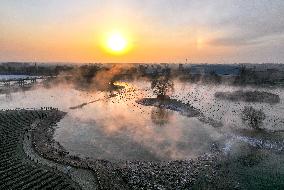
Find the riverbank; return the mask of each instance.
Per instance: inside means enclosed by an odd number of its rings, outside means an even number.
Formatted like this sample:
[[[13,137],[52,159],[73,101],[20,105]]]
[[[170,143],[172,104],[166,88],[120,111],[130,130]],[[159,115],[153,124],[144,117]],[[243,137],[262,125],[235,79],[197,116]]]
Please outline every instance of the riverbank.
[[[66,171],[66,166],[71,166],[73,170],[88,169],[93,172],[98,184],[98,189],[152,189],[160,188],[165,189],[185,189],[193,186],[199,175],[204,172],[209,172],[207,170],[209,166],[213,170],[216,157],[212,155],[208,155],[201,157],[196,160],[175,161],[165,162],[133,161],[124,161],[120,160],[114,161],[86,159],[71,155],[57,142],[53,138],[55,127],[55,123],[61,119],[66,113],[55,110],[47,115],[46,114],[40,115],[46,119],[41,120],[34,124],[31,130],[32,147],[42,158],[37,160],[43,164],[47,164],[59,168],[63,171]],[[80,183],[80,179],[72,178]],[[213,171],[208,176],[212,176],[214,172]],[[49,163],[50,159],[53,163]],[[167,179],[167,183],[163,182]],[[28,153],[33,155],[31,152]]]
[[[28,161],[36,164],[35,168],[40,167],[50,168],[54,171],[68,177],[82,189],[101,189],[105,190],[122,189],[183,189],[245,189],[251,185],[246,183],[247,179],[240,183],[239,179],[242,179],[243,171],[248,171],[245,177],[251,179],[255,176],[263,180],[269,179],[268,183],[261,183],[257,181],[257,187],[281,187],[282,172],[281,167],[277,169],[273,168],[273,163],[281,164],[283,160],[280,152],[276,154],[263,149],[258,145],[241,148],[245,151],[240,156],[236,156],[231,150],[227,155],[225,149],[230,147],[224,147],[212,146],[212,151],[194,159],[171,161],[138,161],[134,160],[130,161],[120,160],[111,161],[105,160],[85,159],[71,155],[57,142],[53,138],[54,131],[56,127],[56,123],[67,114],[56,109],[49,109],[47,110],[22,110],[2,111],[1,121],[11,122],[8,126],[22,126],[23,134],[21,143]],[[263,175],[261,168],[257,166],[263,163],[268,165],[269,169]],[[246,142],[242,139],[236,138],[234,140],[238,140],[242,141],[246,144],[251,142]],[[271,166],[270,159],[274,159]],[[233,145],[229,141],[228,146]],[[258,172],[253,172],[253,169]]]
[[[187,103],[184,103],[178,100],[174,99],[166,98],[168,99],[150,98],[143,98],[138,100],[137,99],[136,103],[146,106],[152,106],[160,108],[167,109],[178,112],[179,113],[184,116],[189,117],[196,117],[201,121],[204,123],[206,123],[214,127],[222,127],[223,125],[222,123],[211,118],[207,117],[205,117],[203,113],[198,109],[195,108],[191,105]]]
[[[0,111],[0,171],[0,189],[80,189],[76,182],[72,180],[64,173],[54,168],[44,165],[37,161],[30,158],[24,151],[24,136],[25,132],[31,125],[43,112],[39,111],[27,110],[6,110],[4,111]]]
[[[235,91],[233,92],[216,92],[214,96],[219,99],[224,100],[234,101],[237,102],[241,101],[248,102],[255,102],[266,103],[275,104],[280,102],[280,100],[279,95],[267,92],[261,91]]]
[[[54,169],[54,170],[58,170],[67,175],[81,187],[81,189],[86,190],[94,190],[98,189],[97,183],[93,172],[89,170],[83,169],[77,167],[73,167],[69,165],[60,164],[56,162],[46,159],[41,155],[38,154],[34,149],[31,137],[33,136],[32,131],[32,129],[35,129],[40,122],[40,120],[36,120],[31,126],[28,130],[25,131],[23,139],[23,148],[29,159],[33,161],[42,165],[47,166]]]

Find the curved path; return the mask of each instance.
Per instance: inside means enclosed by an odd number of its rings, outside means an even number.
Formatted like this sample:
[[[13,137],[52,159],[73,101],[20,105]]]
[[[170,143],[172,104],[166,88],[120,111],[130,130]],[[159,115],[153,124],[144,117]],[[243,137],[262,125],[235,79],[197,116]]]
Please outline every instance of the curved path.
[[[35,161],[29,160],[23,150],[23,135],[26,128],[29,127],[34,120],[37,119],[37,113],[33,111],[21,110],[20,111],[14,110],[9,111],[0,111],[0,189],[25,189],[29,190],[34,189],[80,189],[78,184],[71,180],[67,175],[62,172],[40,164]]]
[[[98,189],[98,184],[97,186],[95,175],[91,170],[81,169],[57,163],[50,160],[44,158],[37,153],[33,148],[32,142],[31,139],[31,130],[36,127],[36,126],[39,122],[39,120],[36,120],[31,126],[31,128],[25,132],[23,140],[23,147],[24,151],[30,159],[37,163],[59,170],[69,176],[74,181],[78,183],[82,189],[87,190],[94,190]]]

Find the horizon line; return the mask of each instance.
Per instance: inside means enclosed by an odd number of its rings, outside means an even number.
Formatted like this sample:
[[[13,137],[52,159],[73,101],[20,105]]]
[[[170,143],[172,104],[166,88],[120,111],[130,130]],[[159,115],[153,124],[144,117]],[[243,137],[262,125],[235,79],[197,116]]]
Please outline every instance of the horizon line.
[[[73,65],[80,64],[198,64],[196,65],[201,64],[206,65],[204,64],[216,65],[220,65],[225,64],[223,65],[230,64],[230,65],[237,64],[284,64],[284,63],[278,62],[261,62],[263,63],[257,62],[225,62],[219,63],[215,62],[209,63],[211,62],[71,62],[65,61],[67,62],[61,61],[0,61],[0,64],[7,63],[30,63],[49,64],[75,64]]]

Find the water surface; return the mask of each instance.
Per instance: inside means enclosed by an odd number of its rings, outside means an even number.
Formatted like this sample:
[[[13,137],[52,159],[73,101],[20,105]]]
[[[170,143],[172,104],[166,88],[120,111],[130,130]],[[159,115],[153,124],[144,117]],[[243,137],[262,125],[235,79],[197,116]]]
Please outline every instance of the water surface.
[[[27,108],[56,107],[69,113],[58,124],[55,134],[55,139],[61,144],[72,154],[78,154],[82,156],[102,159],[143,160],[170,160],[194,158],[205,153],[211,153],[216,146],[225,153],[229,154],[235,151],[239,151],[239,144],[251,147],[255,146],[254,141],[264,138],[252,132],[239,134],[235,131],[249,128],[242,123],[240,117],[241,111],[246,104],[263,110],[267,116],[263,125],[267,129],[279,130],[283,129],[284,113],[283,97],[284,93],[283,89],[258,89],[280,94],[281,103],[273,105],[262,103],[232,102],[224,100],[218,100],[214,98],[214,93],[218,91],[229,91],[238,90],[244,88],[221,85],[210,85],[183,83],[175,81],[175,90],[169,97],[190,104],[201,111],[204,115],[224,124],[222,128],[215,128],[208,124],[202,122],[196,118],[188,118],[174,111],[140,105],[134,101],[140,98],[154,97],[148,81],[140,81],[136,82],[119,83],[126,88],[119,92],[112,92],[118,95],[108,99],[110,92],[84,91],[77,90],[69,85],[61,85],[50,88],[37,87],[30,91],[13,93],[8,99],[6,95],[0,95],[1,108]],[[266,138],[268,143],[283,141],[283,132]],[[69,109],[70,107],[91,101],[95,102],[86,105],[80,109]],[[256,90],[251,88],[247,90]]]

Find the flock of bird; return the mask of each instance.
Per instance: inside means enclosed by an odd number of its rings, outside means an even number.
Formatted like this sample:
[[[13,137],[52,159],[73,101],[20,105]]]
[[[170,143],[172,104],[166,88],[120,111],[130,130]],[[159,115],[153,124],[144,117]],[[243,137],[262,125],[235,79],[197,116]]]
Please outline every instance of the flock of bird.
[[[245,105],[254,106],[259,109],[263,109],[265,113],[268,113],[265,122],[265,124],[272,128],[278,127],[283,128],[284,118],[281,118],[281,114],[268,114],[275,109],[274,105],[258,103],[240,102],[232,102],[224,100],[218,100],[214,98],[214,92],[223,90],[220,88],[214,88],[203,85],[186,86],[186,87],[177,85],[174,92],[170,96],[170,98],[178,100],[186,104],[189,104],[196,108],[200,110],[204,115],[226,124],[233,126],[237,126],[241,125],[240,115]],[[139,117],[147,117],[152,113],[142,105],[137,103],[136,104],[136,100],[143,98],[148,98],[155,97],[151,88],[146,85],[141,86],[128,83],[123,83],[124,88],[117,91],[109,92],[105,92],[104,96],[100,100],[113,104],[125,104],[131,111],[139,113]],[[92,96],[91,94],[90,98],[97,97],[101,92]],[[88,103],[94,103],[97,101],[91,101]]]

